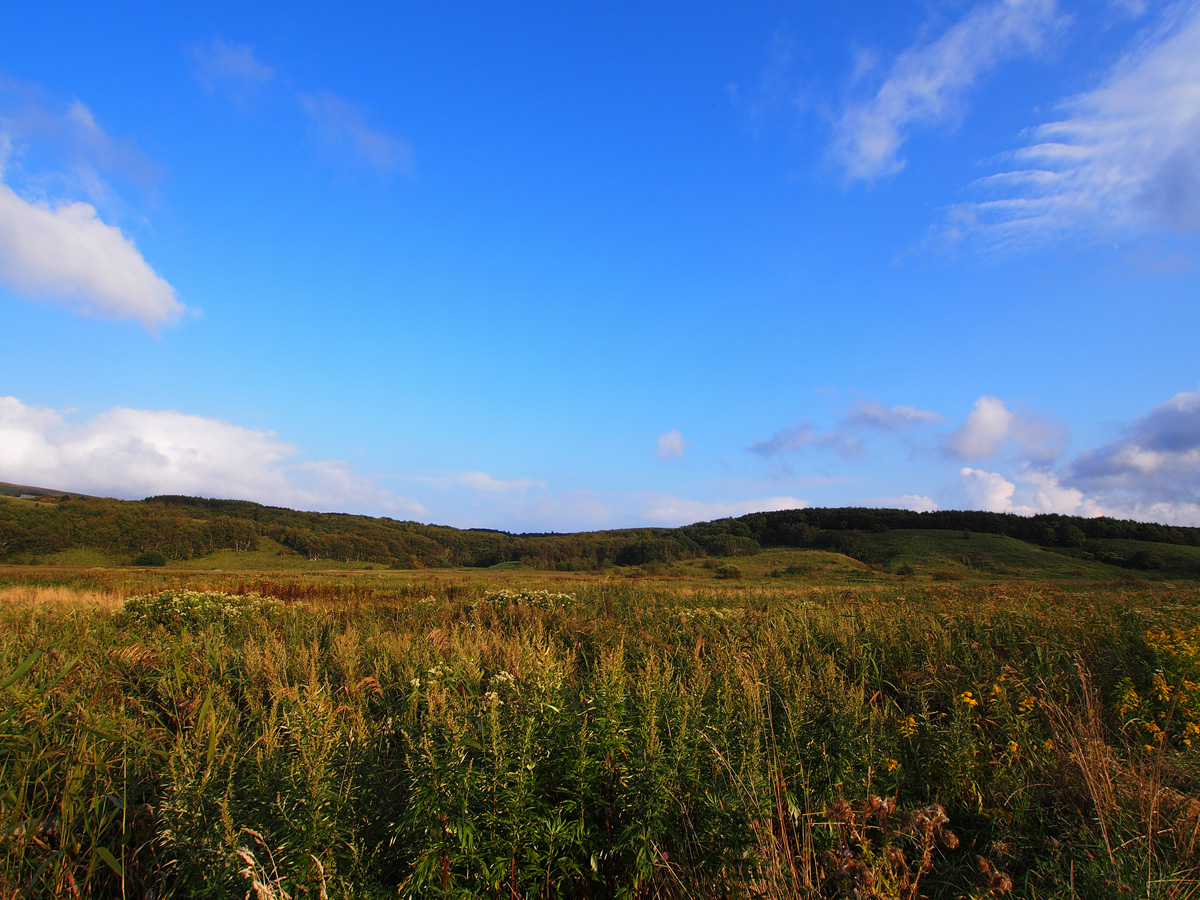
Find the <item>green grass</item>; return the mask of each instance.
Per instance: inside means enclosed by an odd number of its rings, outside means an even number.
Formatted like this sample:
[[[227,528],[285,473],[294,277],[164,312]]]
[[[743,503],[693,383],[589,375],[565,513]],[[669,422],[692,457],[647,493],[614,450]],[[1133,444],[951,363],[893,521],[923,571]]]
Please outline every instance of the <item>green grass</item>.
[[[73,567],[106,567],[120,564],[125,560],[116,558],[109,554],[97,549],[85,548],[79,548],[60,551],[40,557],[40,563],[45,565]]]
[[[968,539],[959,531],[896,531],[870,536],[871,542],[893,555],[889,569],[908,562],[921,575],[940,570],[956,571],[966,576],[993,578],[999,576],[1029,579],[1092,578],[1111,579],[1114,571],[1112,567],[1065,555],[1052,548],[1043,548],[1006,536],[971,533]]]
[[[286,571],[315,573],[329,570],[364,571],[388,568],[378,563],[349,561],[311,560],[288,549],[268,538],[260,538],[258,549],[249,551],[219,550],[207,555],[185,560],[173,560],[168,562],[168,567],[180,570],[216,570],[254,572]]]

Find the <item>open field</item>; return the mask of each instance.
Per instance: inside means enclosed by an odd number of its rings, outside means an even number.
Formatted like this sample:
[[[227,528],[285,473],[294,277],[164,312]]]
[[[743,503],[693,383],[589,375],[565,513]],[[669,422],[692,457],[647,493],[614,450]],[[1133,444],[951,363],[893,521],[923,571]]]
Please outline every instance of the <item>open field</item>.
[[[0,571],[0,815],[2,896],[191,897],[537,896],[626,897],[1186,897],[1200,894],[1200,587],[1193,583],[986,576],[964,564],[962,581],[902,578],[817,551],[768,551],[737,560],[740,576],[719,578],[705,559],[618,575],[514,570],[220,572],[203,569],[7,567]]]

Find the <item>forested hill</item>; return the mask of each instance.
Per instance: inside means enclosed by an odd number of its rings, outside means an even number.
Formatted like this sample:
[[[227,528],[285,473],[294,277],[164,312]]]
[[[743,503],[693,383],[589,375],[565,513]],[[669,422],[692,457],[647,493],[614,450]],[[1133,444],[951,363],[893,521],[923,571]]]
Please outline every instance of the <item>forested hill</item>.
[[[1093,550],[1103,559],[1103,546],[1113,539],[1200,547],[1200,529],[1111,519],[1043,515],[1031,517],[975,511],[918,512],[870,508],[810,509],[757,513],[676,528],[646,528],[564,534],[516,534],[484,529],[463,529],[347,514],[303,512],[240,501],[165,495],[131,502],[31,490],[22,497],[0,496],[0,561],[20,562],[71,549],[96,549],[117,560],[153,550],[171,559],[190,559],[221,550],[253,550],[267,542],[313,560],[374,562],[402,568],[460,566],[485,567],[512,561],[541,568],[587,569],[610,565],[629,566],[704,556],[749,556],[765,548],[787,547],[832,550],[869,562],[882,562],[874,536],[890,531],[915,529],[1003,535],[1047,547]]]

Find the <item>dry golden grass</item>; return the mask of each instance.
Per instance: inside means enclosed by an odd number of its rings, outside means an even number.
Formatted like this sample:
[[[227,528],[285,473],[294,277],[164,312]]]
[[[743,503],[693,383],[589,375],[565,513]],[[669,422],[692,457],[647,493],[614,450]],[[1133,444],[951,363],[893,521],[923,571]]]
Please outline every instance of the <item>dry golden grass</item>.
[[[122,597],[116,593],[60,586],[18,585],[18,586],[0,587],[0,605],[12,608],[32,607],[65,611],[69,609],[92,610],[114,610],[122,603]]]

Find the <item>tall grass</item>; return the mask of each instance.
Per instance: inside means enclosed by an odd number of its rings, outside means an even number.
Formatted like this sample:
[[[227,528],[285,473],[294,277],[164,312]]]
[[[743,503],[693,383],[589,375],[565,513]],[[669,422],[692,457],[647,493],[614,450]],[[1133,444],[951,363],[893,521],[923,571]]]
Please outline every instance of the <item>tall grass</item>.
[[[1196,883],[1200,774],[1188,731],[1197,660],[1189,655],[1200,593],[1178,588],[1163,594],[943,585],[859,594],[835,589],[672,590],[668,584],[580,583],[567,592],[428,581],[383,593],[258,580],[223,591],[157,590],[114,603],[112,595],[4,594],[0,606],[0,894],[16,897],[769,897],[1064,896],[1188,896]],[[1160,683],[1174,690],[1172,706],[1154,693]]]

